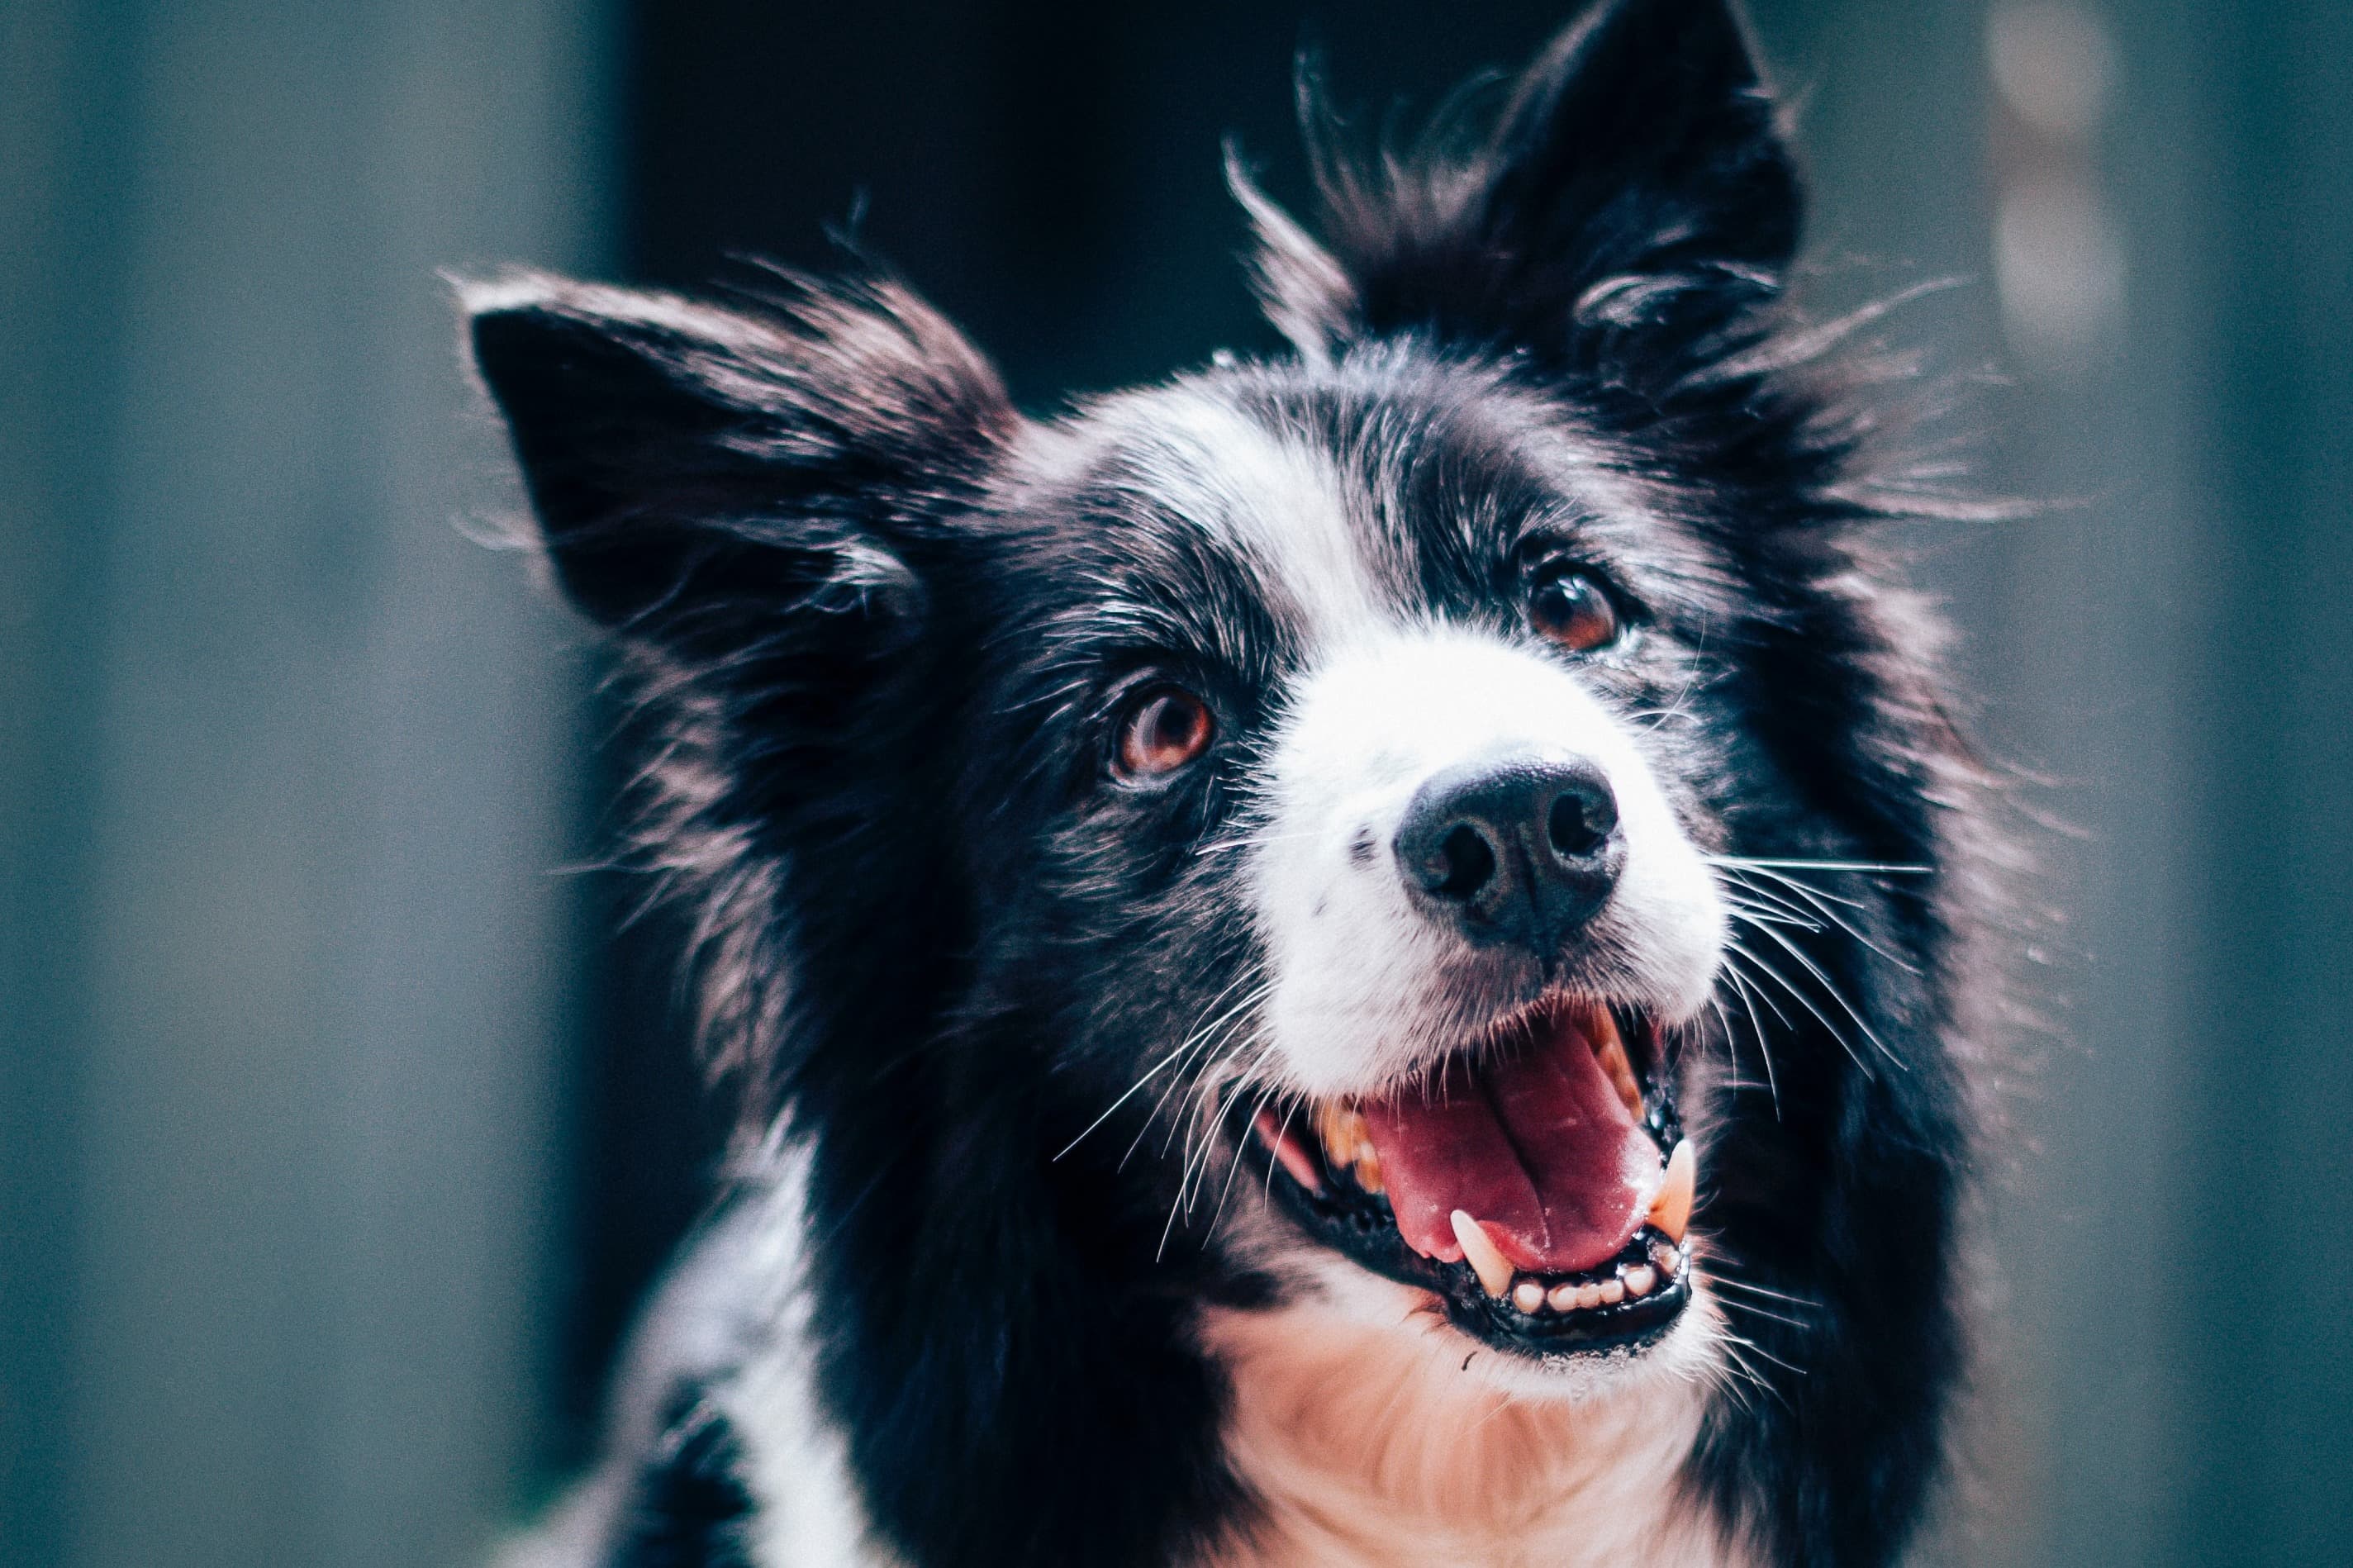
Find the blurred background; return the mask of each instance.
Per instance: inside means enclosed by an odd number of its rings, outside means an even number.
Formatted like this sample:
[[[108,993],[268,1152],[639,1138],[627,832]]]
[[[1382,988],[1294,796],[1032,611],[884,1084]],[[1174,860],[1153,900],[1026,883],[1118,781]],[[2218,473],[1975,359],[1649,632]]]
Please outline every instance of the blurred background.
[[[1217,139],[1236,132],[1279,198],[1301,195],[1289,61],[1308,42],[1363,125],[1535,49],[1562,3],[790,5],[778,0],[0,0],[0,1564],[448,1565],[473,1559],[583,1457],[601,1373],[636,1293],[699,1204],[712,1132],[679,1042],[659,928],[610,936],[633,890],[594,873],[616,762],[594,647],[515,561],[475,542],[518,500],[498,437],[463,381],[443,270],[522,262],[688,286],[741,250],[823,265],[823,225],[849,222],[993,351],[1029,405],[1270,342],[1244,293]],[[2049,928],[2031,961],[2057,1037],[2028,1041],[1996,1164],[1989,1353],[1967,1478],[1936,1560],[1989,1564],[2338,1563],[2353,1509],[2353,6],[2325,0],[1757,0],[1756,19],[1818,184],[1807,292],[1826,308],[1946,278],[1893,329],[1964,395],[1949,427],[1989,489],[2063,500],[2032,521],[1921,535],[1918,571],[1949,605],[1985,749],[2030,773]]]

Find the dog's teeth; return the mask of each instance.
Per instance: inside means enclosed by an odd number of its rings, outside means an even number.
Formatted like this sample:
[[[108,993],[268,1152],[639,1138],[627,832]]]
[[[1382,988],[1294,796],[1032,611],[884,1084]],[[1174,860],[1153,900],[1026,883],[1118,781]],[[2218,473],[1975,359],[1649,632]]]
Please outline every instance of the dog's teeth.
[[[1681,1243],[1687,1229],[1695,1191],[1696,1158],[1693,1143],[1687,1139],[1679,1142],[1667,1163],[1664,1180],[1648,1212],[1647,1221],[1675,1243]]]
[[[1457,1209],[1450,1216],[1453,1231],[1487,1296],[1502,1299],[1512,1285],[1514,1268],[1482,1226],[1467,1211]]]
[[[1588,1310],[1599,1306],[1603,1300],[1602,1287],[1599,1284],[1588,1282],[1576,1288],[1575,1304],[1577,1308]]]
[[[1622,1281],[1613,1279],[1600,1284],[1598,1288],[1601,1303],[1613,1305],[1622,1301],[1628,1293],[1626,1285]]]
[[[1346,1104],[1328,1103],[1319,1108],[1315,1125],[1328,1163],[1335,1169],[1350,1169],[1358,1185],[1368,1193],[1377,1194],[1384,1191],[1378,1161],[1366,1121],[1360,1113]]]
[[[1591,1042],[1594,1054],[1632,1117],[1640,1121],[1644,1113],[1641,1089],[1613,1016],[1607,1008],[1597,1008]]]
[[[1656,1271],[1650,1265],[1639,1265],[1624,1269],[1622,1276],[1624,1289],[1629,1295],[1638,1298],[1647,1296],[1657,1282]]]
[[[1512,1299],[1514,1305],[1524,1313],[1534,1314],[1543,1307],[1546,1300],[1546,1289],[1540,1283],[1532,1279],[1522,1279],[1513,1287]]]
[[[1651,1258],[1662,1278],[1672,1279],[1680,1269],[1681,1260],[1675,1248],[1662,1243],[1652,1243],[1650,1251]]]
[[[1555,1287],[1547,1293],[1546,1301],[1555,1311],[1568,1312],[1579,1305],[1579,1287],[1574,1284],[1565,1283]]]

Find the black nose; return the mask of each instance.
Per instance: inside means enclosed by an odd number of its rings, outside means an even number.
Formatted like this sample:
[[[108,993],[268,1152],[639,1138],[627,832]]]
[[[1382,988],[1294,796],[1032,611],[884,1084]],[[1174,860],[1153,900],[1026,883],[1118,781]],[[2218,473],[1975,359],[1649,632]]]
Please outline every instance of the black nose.
[[[1419,902],[1476,942],[1518,944],[1549,959],[1607,901],[1623,865],[1624,844],[1615,796],[1603,773],[1590,762],[1520,758],[1469,764],[1439,773],[1423,784],[1408,806],[1393,843],[1398,863]]]

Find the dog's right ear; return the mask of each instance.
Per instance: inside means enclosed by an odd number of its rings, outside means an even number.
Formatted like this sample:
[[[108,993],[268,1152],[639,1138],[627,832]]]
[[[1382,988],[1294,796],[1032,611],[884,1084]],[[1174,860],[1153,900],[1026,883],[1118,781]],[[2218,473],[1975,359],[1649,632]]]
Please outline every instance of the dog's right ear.
[[[1231,160],[1228,177],[1258,229],[1257,279],[1271,320],[1310,360],[1324,360],[1354,342],[1409,333],[1580,373],[1662,399],[1754,338],[1761,310],[1779,297],[1799,239],[1802,202],[1798,174],[1736,0],[1585,0],[1577,16],[1514,80],[1492,121],[1462,112],[1479,99],[1461,97],[1417,146],[1360,158],[1342,144],[1312,76],[1302,77],[1303,117],[1317,175],[1321,221],[1303,226],[1273,205]]]
[[[556,577],[579,608],[607,626],[690,657],[732,658],[754,643],[773,647],[784,615],[811,602],[868,615],[922,595],[904,557],[980,487],[1019,422],[993,369],[947,322],[893,280],[872,278],[822,283],[780,274],[737,309],[531,274],[460,287],[475,363],[507,424]]]

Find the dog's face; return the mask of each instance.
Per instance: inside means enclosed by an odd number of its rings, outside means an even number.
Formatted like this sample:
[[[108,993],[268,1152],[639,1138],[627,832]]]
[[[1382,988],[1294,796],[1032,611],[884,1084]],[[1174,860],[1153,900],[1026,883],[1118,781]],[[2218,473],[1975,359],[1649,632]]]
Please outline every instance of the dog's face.
[[[1310,237],[1236,172],[1270,314],[1293,347],[1032,419],[1015,410],[980,355],[894,280],[766,278],[733,308],[527,277],[472,291],[474,352],[511,426],[557,577],[626,648],[659,731],[638,847],[694,910],[709,1032],[817,1154],[814,1193],[833,1239],[818,1263],[851,1396],[944,1362],[1004,1392],[1012,1356],[1115,1425],[1134,1397],[1212,1412],[1215,1385],[1176,1350],[1195,1309],[1310,1298],[1430,1340],[1430,1322],[1563,1388],[1703,1360],[1734,1259],[1810,1315],[1741,1322],[1778,1395],[1715,1448],[1726,1466],[1792,1465],[1771,1411],[1829,1399],[1812,1425],[1908,1500],[1932,1466],[1910,1414],[1888,1416],[1905,1454],[1886,1463],[1855,1411],[1934,1412],[1953,1360],[1944,1294],[1959,1098],[1942,1045],[1951,971],[1937,884],[1848,874],[1936,862],[1962,777],[1908,618],[1851,530],[1880,504],[1853,467],[1861,429],[1813,378],[1835,332],[1792,331],[1778,302],[1799,229],[1797,184],[1735,16],[1717,0],[1608,0],[1546,50],[1482,136],[1366,170],[1323,154],[1321,237]],[[912,1402],[843,1418],[887,1435]],[[1870,1332],[1790,1337],[1843,1313]],[[1082,1430],[1082,1412],[1055,1405],[1039,1429]]]
[[[1726,921],[1706,855],[1725,742],[1700,689],[1731,566],[1694,528],[1686,498],[1578,415],[1485,365],[1387,353],[1333,366],[1228,368],[1099,404],[1021,442],[991,511],[986,639],[969,703],[941,736],[958,756],[973,882],[994,890],[976,921],[988,991],[1050,1017],[1068,1135],[1118,1105],[1065,1159],[1100,1142],[1109,1166],[1140,1137],[1174,1169],[1143,1176],[1178,1222],[1277,1190],[1292,1226],[1278,1241],[1258,1226],[1252,1261],[1328,1283],[1316,1254],[1440,1299],[1459,1330],[1539,1361],[1642,1349],[1672,1329],[1686,1300],[1692,1152],[1680,1159],[1675,1058],[1714,988]]]

